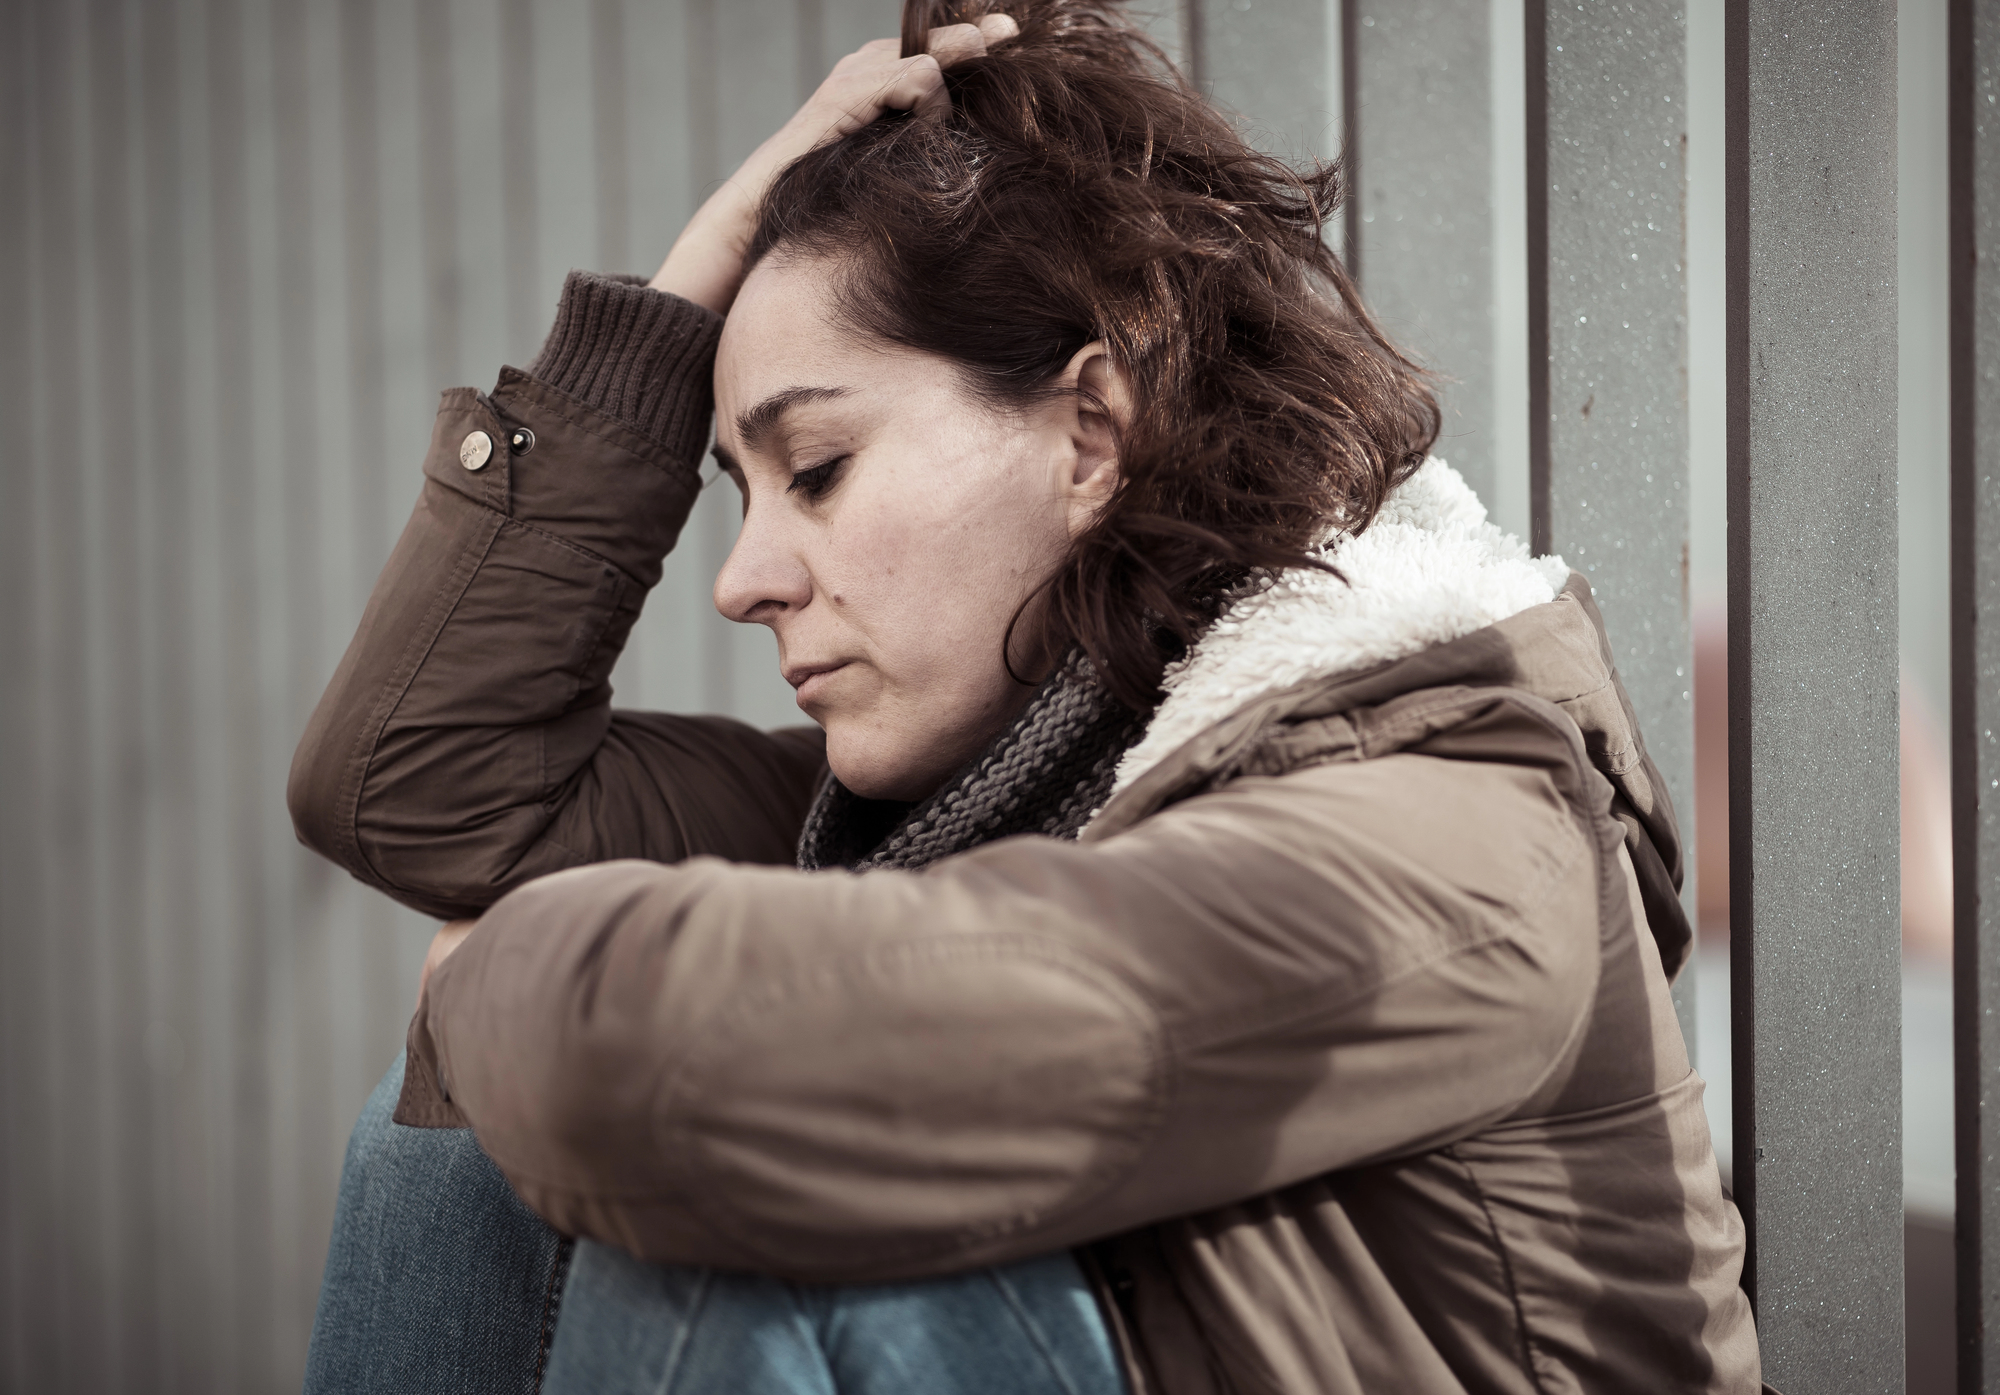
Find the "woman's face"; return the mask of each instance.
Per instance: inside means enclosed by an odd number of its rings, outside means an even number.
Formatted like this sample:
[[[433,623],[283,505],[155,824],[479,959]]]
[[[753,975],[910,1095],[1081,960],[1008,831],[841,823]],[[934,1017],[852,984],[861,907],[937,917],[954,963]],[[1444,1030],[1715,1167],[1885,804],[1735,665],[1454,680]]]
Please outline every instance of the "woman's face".
[[[1099,344],[1078,353],[1058,391],[1038,405],[1002,412],[977,399],[948,360],[862,338],[834,322],[831,293],[835,267],[825,261],[766,258],[749,274],[727,318],[716,367],[718,453],[745,497],[744,526],[714,585],[716,607],[731,620],[770,625],[798,705],[825,729],[831,770],[864,797],[920,800],[974,755],[1018,712],[1032,690],[1009,677],[1001,650],[1009,622],[1110,492],[1117,476],[1114,435],[1099,402],[1121,412],[1123,387]]]

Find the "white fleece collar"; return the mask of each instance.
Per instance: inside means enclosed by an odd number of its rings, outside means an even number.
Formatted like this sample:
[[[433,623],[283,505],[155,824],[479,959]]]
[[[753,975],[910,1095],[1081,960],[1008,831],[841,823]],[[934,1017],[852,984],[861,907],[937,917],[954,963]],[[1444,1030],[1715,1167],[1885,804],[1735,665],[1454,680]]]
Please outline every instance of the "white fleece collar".
[[[1342,576],[1296,568],[1229,605],[1188,654],[1168,668],[1161,682],[1166,695],[1141,740],[1122,757],[1113,788],[1114,796],[1189,740],[1260,696],[1312,679],[1373,667],[1445,643],[1554,599],[1567,582],[1568,568],[1559,556],[1532,559],[1525,544],[1488,521],[1485,508],[1456,471],[1434,456],[1389,495],[1374,521],[1360,536],[1335,536],[1324,554]]]

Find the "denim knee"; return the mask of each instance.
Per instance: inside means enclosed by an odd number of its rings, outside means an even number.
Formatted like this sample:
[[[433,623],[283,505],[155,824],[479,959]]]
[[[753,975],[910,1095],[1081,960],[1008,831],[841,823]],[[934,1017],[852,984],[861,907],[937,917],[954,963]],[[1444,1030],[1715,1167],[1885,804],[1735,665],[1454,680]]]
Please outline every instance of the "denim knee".
[[[308,1359],[307,1395],[384,1390],[510,1392],[531,1395],[539,1384],[570,1246],[523,1205],[468,1130],[408,1128],[391,1121],[403,1078],[400,1058],[368,1099],[350,1137]]]

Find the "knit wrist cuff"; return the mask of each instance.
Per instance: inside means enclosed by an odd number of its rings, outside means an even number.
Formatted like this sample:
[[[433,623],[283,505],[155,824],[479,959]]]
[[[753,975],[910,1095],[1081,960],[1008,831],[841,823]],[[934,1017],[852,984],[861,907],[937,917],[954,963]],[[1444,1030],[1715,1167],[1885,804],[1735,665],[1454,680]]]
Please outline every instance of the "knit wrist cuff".
[[[639,430],[665,447],[676,460],[696,466],[707,443],[712,409],[712,365],[723,317],[693,302],[650,288],[640,278],[572,271],[566,281],[553,327],[542,349],[525,371],[531,376]]]

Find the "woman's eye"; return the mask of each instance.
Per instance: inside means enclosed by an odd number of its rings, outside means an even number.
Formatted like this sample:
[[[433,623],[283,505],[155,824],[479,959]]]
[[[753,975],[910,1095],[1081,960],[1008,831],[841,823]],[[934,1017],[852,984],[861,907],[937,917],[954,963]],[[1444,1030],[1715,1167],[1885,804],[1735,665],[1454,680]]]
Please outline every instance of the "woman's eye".
[[[850,457],[840,456],[816,466],[794,472],[787,487],[787,493],[803,493],[808,500],[816,500],[827,492],[832,486],[840,469]]]

